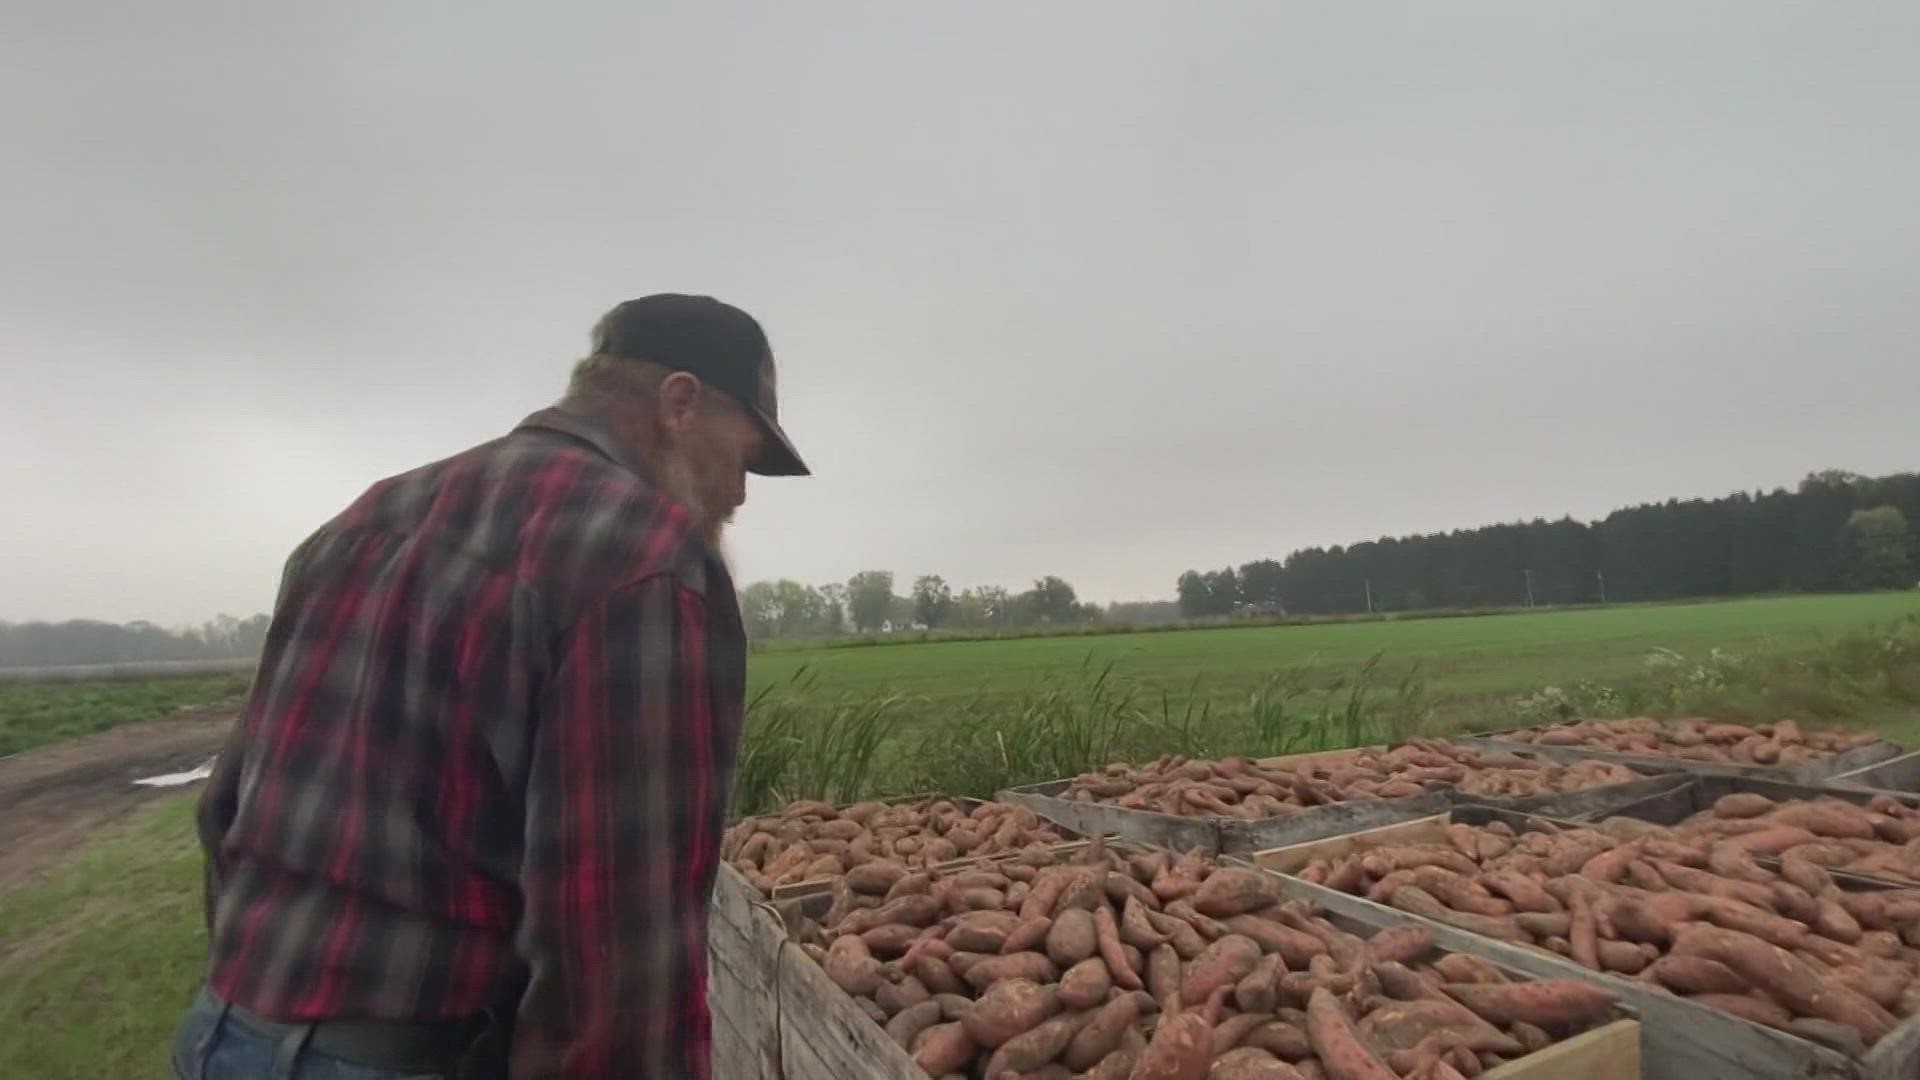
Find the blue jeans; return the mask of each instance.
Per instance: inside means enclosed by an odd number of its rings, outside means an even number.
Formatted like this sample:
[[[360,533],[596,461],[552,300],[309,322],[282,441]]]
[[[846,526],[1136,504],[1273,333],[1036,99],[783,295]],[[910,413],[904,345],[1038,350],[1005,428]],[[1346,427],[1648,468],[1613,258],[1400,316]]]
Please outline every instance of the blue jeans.
[[[204,992],[198,996],[180,1025],[172,1056],[173,1080],[441,1080],[434,1076],[402,1073],[354,1064],[314,1052],[304,1046],[303,1029],[295,1028],[291,1035],[276,1040],[244,1027]]]

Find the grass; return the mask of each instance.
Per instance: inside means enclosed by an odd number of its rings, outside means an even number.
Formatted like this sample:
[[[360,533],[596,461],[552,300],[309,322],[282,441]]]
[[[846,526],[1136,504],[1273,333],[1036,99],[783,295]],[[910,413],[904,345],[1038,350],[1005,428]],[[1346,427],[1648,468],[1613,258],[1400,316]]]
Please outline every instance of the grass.
[[[242,696],[249,682],[246,676],[232,675],[199,678],[97,683],[0,684],[0,757],[45,744],[101,731],[126,723],[162,718],[182,707],[221,701]]]
[[[0,895],[0,1032],[0,1076],[48,1080],[164,1076],[173,1028],[201,978],[205,946],[200,901],[200,857],[191,826],[193,795],[182,795],[148,806],[136,819],[109,832],[43,881]]]

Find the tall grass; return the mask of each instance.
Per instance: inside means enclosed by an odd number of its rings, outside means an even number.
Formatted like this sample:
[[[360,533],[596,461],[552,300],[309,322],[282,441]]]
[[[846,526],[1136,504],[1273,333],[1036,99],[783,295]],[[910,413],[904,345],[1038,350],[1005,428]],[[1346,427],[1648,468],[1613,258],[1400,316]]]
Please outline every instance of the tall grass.
[[[815,677],[803,668],[784,684],[766,687],[748,702],[744,729],[736,759],[733,807],[736,815],[751,814],[798,798],[840,803],[857,800],[885,785],[874,776],[880,752],[897,731],[904,697],[889,693],[860,698],[818,699],[814,693]]]
[[[1350,673],[1316,679],[1313,658],[1277,673],[1253,695],[1249,710],[1247,751],[1264,756],[1302,753],[1400,741],[1427,730],[1436,710],[1416,665],[1390,682],[1381,669],[1386,654],[1377,651]]]
[[[1814,648],[1787,654],[1764,652],[1746,654],[1717,648],[1692,657],[1670,649],[1649,649],[1639,677],[1610,684],[1584,682],[1565,687],[1551,686],[1511,701],[1502,716],[1485,726],[1553,721],[1583,716],[1696,715],[1751,722],[1785,718],[1818,721],[1855,721],[1883,718],[1920,710],[1920,616],[1912,616],[1818,641]],[[1920,717],[1908,723],[1920,728]]]

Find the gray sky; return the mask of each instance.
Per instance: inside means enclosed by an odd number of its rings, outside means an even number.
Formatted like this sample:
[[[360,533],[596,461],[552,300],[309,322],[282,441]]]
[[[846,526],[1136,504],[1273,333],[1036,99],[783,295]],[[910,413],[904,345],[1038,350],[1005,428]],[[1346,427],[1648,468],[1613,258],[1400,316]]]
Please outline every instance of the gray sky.
[[[1920,468],[1913,410],[1920,391],[1920,9],[1911,4],[1643,3],[1555,4],[951,4],[7,3],[0,7],[0,459],[0,618],[143,617],[169,623],[265,609],[287,549],[374,480],[491,437],[555,396],[595,317],[621,298],[662,290],[713,292],[758,314],[774,339],[789,425],[818,478],[756,481],[732,545],[741,576],[833,580],[870,566],[1015,586],[1058,572],[1096,600],[1171,594],[1175,575],[1300,547],[1783,483],[1821,466],[1880,472]]]

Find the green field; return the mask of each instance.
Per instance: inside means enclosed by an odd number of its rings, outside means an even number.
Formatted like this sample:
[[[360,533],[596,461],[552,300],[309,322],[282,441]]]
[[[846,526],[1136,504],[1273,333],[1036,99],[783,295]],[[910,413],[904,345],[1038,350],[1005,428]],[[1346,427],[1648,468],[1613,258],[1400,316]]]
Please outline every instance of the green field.
[[[0,684],[0,757],[40,745],[101,731],[126,723],[162,718],[180,708],[235,698],[244,693],[248,681],[243,676],[217,676],[201,678],[107,683]]]
[[[804,671],[815,677],[818,691],[856,695],[895,690],[937,706],[959,700],[1017,696],[1030,692],[1051,675],[1114,662],[1125,675],[1146,687],[1184,695],[1197,677],[1203,694],[1221,703],[1239,702],[1277,671],[1303,666],[1333,672],[1354,668],[1379,653],[1385,673],[1398,674],[1415,667],[1434,694],[1451,698],[1475,698],[1580,682],[1629,681],[1646,674],[1648,650],[1662,647],[1692,658],[1718,649],[1751,657],[1805,650],[1835,636],[1920,613],[1920,592],[1849,595],[1764,598],[1710,603],[1647,605],[1498,615],[912,644],[786,649],[754,655],[749,672],[755,686],[775,685]]]

